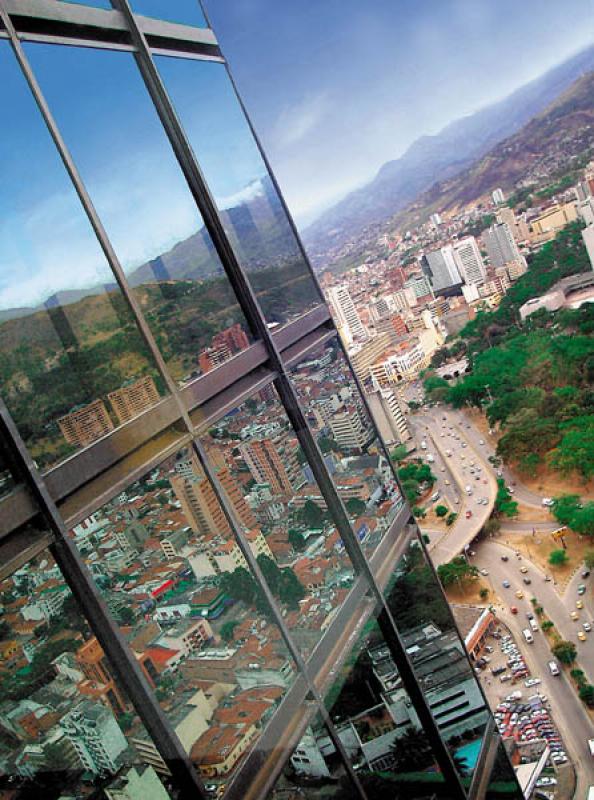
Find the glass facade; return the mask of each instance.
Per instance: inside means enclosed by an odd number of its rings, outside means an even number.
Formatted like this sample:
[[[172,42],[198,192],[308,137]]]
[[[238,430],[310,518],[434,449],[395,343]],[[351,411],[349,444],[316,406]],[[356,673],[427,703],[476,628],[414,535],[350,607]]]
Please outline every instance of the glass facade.
[[[3,127],[0,202],[0,648],[1,699],[0,786],[12,798],[81,796],[110,800],[185,798],[435,798],[522,797],[511,766],[495,734],[489,711],[380,439],[272,177],[231,82],[222,55],[197,3],[132,2],[131,30],[116,33],[93,18],[93,38],[83,48],[81,19],[102,16],[84,5],[46,0],[33,34],[13,28],[20,20],[0,7],[8,40],[0,42],[0,78],[13,125]]]

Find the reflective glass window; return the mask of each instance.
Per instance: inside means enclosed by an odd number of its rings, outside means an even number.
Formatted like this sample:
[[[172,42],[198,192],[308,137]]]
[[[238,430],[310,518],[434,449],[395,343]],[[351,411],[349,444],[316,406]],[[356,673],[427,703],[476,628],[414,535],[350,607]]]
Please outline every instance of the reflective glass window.
[[[316,714],[301,736],[273,789],[268,796],[268,800],[290,800],[300,798],[307,800],[317,800],[321,797],[331,800],[357,800],[360,796],[349,778],[347,771],[321,718],[320,714]]]
[[[44,552],[0,583],[0,637],[2,732],[0,744],[0,790],[15,798],[49,797],[116,797],[128,800],[150,797],[156,800],[169,800],[170,775],[154,744],[132,707],[113,669],[109,659],[85,620],[50,553]],[[147,669],[144,660],[140,659],[143,670]]]
[[[229,782],[259,738],[294,679],[293,665],[266,601],[252,579],[211,488],[192,450],[186,448],[172,455],[70,531],[96,583],[132,648],[145,663],[156,695],[189,756],[205,782],[213,784],[217,792]],[[229,578],[233,573],[241,589],[238,593]],[[216,534],[218,547],[210,546]]]
[[[513,758],[516,764],[519,758],[521,763],[522,757],[521,751],[517,747],[515,740],[511,737],[507,738],[505,742],[497,735],[497,753],[491,771],[486,793],[486,800],[522,800],[524,795],[520,788],[514,768],[510,759]],[[554,770],[548,765],[541,774],[541,777],[558,780]],[[543,750],[533,746],[531,749],[534,756]],[[553,790],[557,784],[550,784],[542,787],[546,793],[550,786]],[[526,760],[538,760],[528,756]]]
[[[335,340],[309,353],[307,358],[291,371],[291,375],[302,406],[332,475],[338,492],[344,502],[358,539],[367,553],[373,552],[392,522],[402,502],[390,464],[386,458],[352,375],[350,368]]]
[[[490,712],[485,702],[475,673],[470,663],[452,614],[419,540],[415,536],[394,569],[385,591],[386,601],[410,655],[417,680],[422,689],[443,737],[451,748],[462,776],[469,776],[474,769]],[[487,608],[466,606],[457,608],[460,626],[471,643],[476,640],[480,650],[487,642],[488,633],[495,628],[495,617]]]
[[[48,468],[77,450],[88,445],[156,403],[164,389],[145,344],[89,224],[7,43],[0,43],[0,73],[4,100],[11,108],[11,126],[4,126],[0,189],[0,380],[4,399],[38,467]]]
[[[170,0],[132,0],[131,5],[135,12],[142,15],[172,22],[201,27],[207,27],[207,23],[198,0],[176,0],[173,2]]]
[[[248,327],[164,133],[131,54],[36,44],[27,46],[28,55],[37,70],[45,92],[143,312],[174,378],[181,383],[211,370],[246,348],[250,341]]]
[[[304,260],[281,203],[234,92],[224,65],[215,63],[158,56],[155,60],[182,122],[189,140],[222,215],[224,225],[240,263],[247,270],[265,316],[271,325],[284,324],[319,303],[321,299]]]
[[[411,701],[402,684],[390,653],[375,618],[371,616],[362,628],[350,653],[347,647],[338,661],[333,663],[331,672],[333,680],[325,699],[327,709],[368,797],[409,797],[418,800],[428,800],[434,796],[449,797],[448,789],[436,762],[430,742],[422,727]],[[317,743],[317,750],[330,756],[332,749],[321,731],[321,739]],[[341,770],[339,763],[336,768],[338,778]]]
[[[203,442],[234,508],[238,518],[272,591],[279,603],[292,636],[305,656],[309,655],[347,595],[353,580],[353,569],[341,539],[328,512],[326,504],[273,386],[267,388],[248,400],[214,425]],[[229,547],[218,533],[210,539],[209,548]],[[229,578],[230,592],[239,591],[240,585],[232,572]]]
[[[72,5],[82,5],[111,10],[112,6],[109,0],[61,0],[61,2],[65,2]]]

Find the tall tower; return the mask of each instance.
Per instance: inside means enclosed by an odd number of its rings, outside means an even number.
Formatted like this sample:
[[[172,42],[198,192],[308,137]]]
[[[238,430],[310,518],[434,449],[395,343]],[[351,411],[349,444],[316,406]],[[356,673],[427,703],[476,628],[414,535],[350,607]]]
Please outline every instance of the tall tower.
[[[342,328],[348,343],[349,344],[356,340],[364,341],[368,338],[368,334],[360,318],[347,288],[345,284],[329,289],[328,297],[337,318],[337,327]]]
[[[483,282],[486,277],[486,269],[478,246],[475,237],[468,236],[455,243],[454,248],[458,269],[466,284],[475,284]]]

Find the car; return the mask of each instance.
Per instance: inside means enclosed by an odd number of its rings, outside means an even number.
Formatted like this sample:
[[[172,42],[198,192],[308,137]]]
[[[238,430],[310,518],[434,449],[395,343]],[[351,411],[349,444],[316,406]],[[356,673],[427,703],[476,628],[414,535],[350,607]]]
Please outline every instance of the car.
[[[465,447],[467,446],[465,442],[462,442],[461,445],[463,448],[467,448]]]
[[[511,613],[515,615],[516,614],[518,614],[518,608],[515,606],[511,606],[510,609]]]
[[[574,621],[578,620],[579,618],[579,613],[576,611],[572,611],[570,615],[571,619]]]
[[[577,609],[583,609],[584,605],[582,600],[577,600],[575,605]]]
[[[583,642],[587,640],[586,634],[582,631],[578,631],[577,636],[579,640]]]
[[[546,507],[550,507],[553,506],[554,502],[553,498],[548,497],[544,497],[543,499],[542,497],[542,505]]]
[[[479,439],[479,443],[480,445],[484,445],[484,441],[483,439]]]
[[[489,574],[488,570],[483,568],[484,569],[480,569],[480,574],[483,576],[488,576]]]
[[[502,561],[507,562],[509,559],[510,558],[506,555],[502,555],[501,558]]]
[[[450,482],[447,478],[444,483],[445,483],[446,486],[449,486],[450,484]],[[442,468],[442,471],[445,471],[445,468]]]
[[[577,589],[578,595],[582,595],[585,594],[586,590],[586,586],[584,584],[580,584]]]
[[[544,580],[546,582],[550,582],[552,580],[551,576],[547,575],[545,575]]]
[[[529,585],[531,584],[531,579],[527,577],[524,577],[523,580],[524,584]]]
[[[446,470],[445,466],[442,466],[440,469],[441,472],[445,472]]]
[[[503,674],[505,675],[501,675],[499,679],[501,683],[504,683],[512,680],[512,676],[507,674]]]
[[[522,590],[520,589],[519,589],[515,592],[515,596],[519,599],[523,599],[524,598],[524,594]]]
[[[553,777],[545,776],[541,776],[536,782],[536,787],[547,786],[553,786],[557,784],[557,780]]]
[[[457,504],[461,503],[460,502],[460,498],[459,497],[455,497],[454,499],[454,503]]]
[[[528,568],[524,565],[520,568],[520,572],[524,574],[528,572]]]
[[[590,575],[590,571],[588,568],[581,573],[581,577],[585,579],[589,577]]]
[[[471,510],[467,510],[465,513],[465,517],[468,519],[472,517],[472,512]]]
[[[525,686],[528,688],[538,685],[541,683],[541,679],[537,678],[530,678],[525,681]]]
[[[503,580],[502,584],[504,588],[510,588],[510,584],[509,580]]]
[[[587,622],[584,622],[582,626],[585,631],[587,632],[591,632],[592,628],[592,627],[590,623],[586,621]]]
[[[507,487],[508,492],[513,495],[515,492],[515,490],[511,487]]]

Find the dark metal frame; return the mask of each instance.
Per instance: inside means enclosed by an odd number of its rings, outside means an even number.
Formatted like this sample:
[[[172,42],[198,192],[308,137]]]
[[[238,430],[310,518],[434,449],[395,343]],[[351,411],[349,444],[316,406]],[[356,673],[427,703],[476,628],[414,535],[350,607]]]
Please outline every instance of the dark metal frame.
[[[270,721],[262,741],[285,729],[296,700],[308,707],[292,730],[285,752],[263,760],[257,746],[247,756],[229,784],[228,798],[244,797],[249,784],[253,797],[265,797],[310,717],[319,712],[358,796],[366,798],[321,697],[326,688],[321,659],[328,656],[346,626],[357,628],[374,612],[453,797],[466,798],[466,793],[413,671],[413,666],[382,593],[387,561],[392,565],[419,531],[408,525],[409,509],[403,505],[374,555],[369,560],[365,557],[299,402],[290,370],[336,333],[318,283],[268,161],[238,94],[236,94],[293,232],[304,265],[319,294],[320,305],[273,334],[269,330],[246,271],[239,262],[207,184],[153,60],[154,53],[225,63],[212,31],[151,19],[134,14],[127,0],[112,0],[112,11],[47,0],[0,0],[0,37],[8,39],[121,292],[170,394],[154,407],[41,476],[34,465],[4,404],[0,400],[0,429],[16,459],[22,483],[0,503],[0,577],[12,572],[48,545],[153,740],[172,773],[182,797],[207,797],[203,787],[66,532],[72,527],[182,445],[191,442],[250,569],[264,592],[274,618],[297,669],[297,678]],[[232,360],[181,388],[172,379],[153,336],[127,282],[124,272],[20,44],[24,40],[124,50],[132,52],[195,202],[256,342]],[[302,658],[205,451],[198,437],[211,422],[272,381],[326,502],[357,576],[349,595],[307,662]],[[21,527],[41,514],[50,533]],[[480,797],[485,780],[476,774],[469,796]],[[352,372],[372,425],[373,419],[357,376]],[[389,453],[375,430],[387,459]]]

